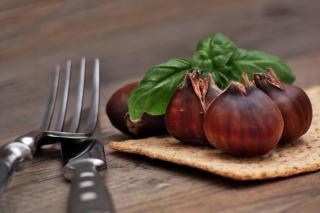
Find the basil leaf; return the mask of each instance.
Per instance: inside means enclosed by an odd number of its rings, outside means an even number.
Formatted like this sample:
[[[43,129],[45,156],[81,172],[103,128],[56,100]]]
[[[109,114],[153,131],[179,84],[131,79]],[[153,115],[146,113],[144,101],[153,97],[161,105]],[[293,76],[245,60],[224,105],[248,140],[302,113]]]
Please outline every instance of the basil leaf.
[[[237,47],[230,39],[223,35],[218,33],[212,36],[202,40],[198,43],[196,51],[192,59],[192,64],[195,69],[199,70],[202,74],[206,74],[211,73],[212,77],[219,88],[223,88],[227,86],[231,80],[240,80],[241,73],[234,69],[234,67],[232,63],[232,59],[235,54],[237,54]]]
[[[144,113],[152,115],[161,115],[165,114],[167,106],[173,94],[178,86],[183,80],[186,74],[191,71],[191,61],[184,59],[176,58],[170,60],[166,62],[155,66],[148,71],[145,75],[139,86],[135,89],[134,89],[129,98],[128,103],[128,107],[130,119],[134,121],[140,119]]]
[[[275,72],[281,81],[291,84],[295,80],[295,76],[293,73],[290,68],[284,61],[277,57],[269,54],[257,51],[249,51],[242,49],[238,49],[238,53],[233,60],[233,62],[235,66],[239,71],[243,71],[248,73],[249,77],[252,77],[253,73],[265,71],[266,68],[272,68]]]
[[[228,85],[231,80],[241,81],[241,76],[243,72],[247,72],[252,79],[252,74],[256,72],[261,72],[268,68],[272,68],[276,73],[281,81],[287,83],[291,83],[294,81],[295,77],[293,73],[287,64],[279,58],[275,56],[257,51],[249,51],[239,48],[227,37],[219,33],[202,40],[198,43],[196,51],[192,59],[192,66],[203,74],[211,73],[212,76],[217,86],[223,89]]]
[[[237,49],[235,44],[222,34],[216,34],[213,36],[202,40],[198,43],[196,52],[193,57],[192,62],[194,67],[197,67],[204,72],[211,73],[213,69],[217,68],[222,69],[229,69],[228,63]]]

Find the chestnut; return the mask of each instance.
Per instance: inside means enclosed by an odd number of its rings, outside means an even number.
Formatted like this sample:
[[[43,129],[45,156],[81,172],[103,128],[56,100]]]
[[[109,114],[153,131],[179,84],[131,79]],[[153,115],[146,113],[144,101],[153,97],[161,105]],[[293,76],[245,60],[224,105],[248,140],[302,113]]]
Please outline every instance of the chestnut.
[[[267,69],[267,73],[258,73],[254,74],[254,81],[257,87],[266,93],[276,104],[280,110],[282,114],[284,121],[284,130],[281,139],[281,143],[286,143],[294,141],[307,132],[310,127],[312,119],[312,106],[310,100],[306,94],[303,90],[293,85],[285,84],[280,81],[272,69]]]
[[[177,88],[170,101],[167,108],[165,116],[165,122],[168,132],[175,138],[183,142],[199,144],[207,144],[207,140],[204,133],[203,128],[203,122],[204,116],[207,106],[220,92],[220,90],[214,87],[212,79],[210,75],[204,78],[201,78],[199,72],[193,72],[188,74],[187,74],[182,85]]]
[[[131,93],[135,88],[139,86],[139,82],[134,82],[123,86],[114,93],[110,98],[107,103],[106,108],[106,112],[112,125],[125,134],[135,137],[144,137],[148,136],[165,134],[167,133],[164,120],[164,115],[158,116],[152,116],[144,113],[142,117],[139,121],[134,122],[129,119],[128,112],[128,99]]]
[[[217,97],[209,105],[204,118],[204,132],[210,144],[229,154],[241,157],[248,157],[260,155],[267,153],[275,147],[279,141],[281,137],[284,125],[283,119],[280,110],[272,100],[263,92],[257,88],[253,83],[249,81],[246,75],[244,75],[243,79],[245,86],[237,82],[231,82],[227,88]]]

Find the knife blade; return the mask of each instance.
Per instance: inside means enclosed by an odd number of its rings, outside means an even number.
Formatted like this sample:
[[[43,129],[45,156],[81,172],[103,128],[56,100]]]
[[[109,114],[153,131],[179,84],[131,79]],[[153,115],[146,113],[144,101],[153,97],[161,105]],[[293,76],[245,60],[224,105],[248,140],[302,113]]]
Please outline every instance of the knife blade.
[[[101,131],[100,123],[98,123],[95,133],[94,138],[91,138],[82,143],[70,143],[70,141],[61,143],[61,148],[62,160],[64,164],[63,173],[64,176],[71,184],[68,203],[68,213],[99,213],[114,213],[115,211],[111,195],[104,182],[104,179],[100,176],[99,171],[105,171],[106,167],[106,162],[104,146],[100,141]]]

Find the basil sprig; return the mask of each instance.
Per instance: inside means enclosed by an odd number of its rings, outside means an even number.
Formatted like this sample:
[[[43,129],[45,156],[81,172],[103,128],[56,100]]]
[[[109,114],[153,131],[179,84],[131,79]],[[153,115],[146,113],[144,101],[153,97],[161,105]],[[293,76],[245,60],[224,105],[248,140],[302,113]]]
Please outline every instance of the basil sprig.
[[[240,81],[243,72],[247,72],[251,79],[254,72],[263,72],[267,68],[272,68],[276,73],[281,81],[288,83],[292,83],[295,77],[288,65],[284,61],[277,57],[263,52],[246,50],[239,48],[228,38],[219,33],[199,41],[195,52],[191,60],[176,58],[155,66],[148,70],[140,84],[131,94],[128,101],[129,115],[131,120],[139,120],[144,113],[152,115],[161,115],[165,114],[167,106],[172,96],[176,89],[183,81],[186,74],[194,70],[198,70],[202,76],[211,74],[217,86],[222,89],[226,87],[231,80]]]
[[[221,34],[215,34],[214,36],[206,38],[202,40],[198,43],[196,51],[193,56],[192,60],[192,64],[195,69],[200,71],[203,73],[211,73],[214,80],[218,87],[223,88],[227,86],[230,80],[240,81],[241,71],[235,69],[232,63],[232,59],[237,52],[237,48],[235,44],[231,41]]]
[[[257,51],[250,51],[238,48],[236,46],[230,39],[223,35],[218,33],[211,37],[202,40],[198,43],[196,51],[192,59],[192,63],[193,67],[201,72],[210,73],[218,87],[223,89],[229,84],[230,80],[240,81],[241,76],[243,72],[247,72],[251,79],[254,72],[263,72],[267,68],[272,68],[283,82],[288,83],[294,82],[295,76],[289,67],[284,61],[277,57],[269,54]]]

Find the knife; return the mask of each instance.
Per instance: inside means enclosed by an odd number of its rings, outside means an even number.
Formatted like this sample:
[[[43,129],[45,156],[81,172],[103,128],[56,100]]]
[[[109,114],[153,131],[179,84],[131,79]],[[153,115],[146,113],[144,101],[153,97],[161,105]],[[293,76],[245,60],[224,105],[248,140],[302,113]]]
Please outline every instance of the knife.
[[[71,185],[68,202],[68,213],[114,213],[115,211],[111,195],[108,190],[100,173],[106,170],[106,162],[104,146],[100,141],[101,130],[100,123],[98,123],[94,138],[91,138],[81,143],[67,141],[61,143],[61,148],[62,160],[64,165],[63,170],[63,174],[66,180],[70,181]]]

